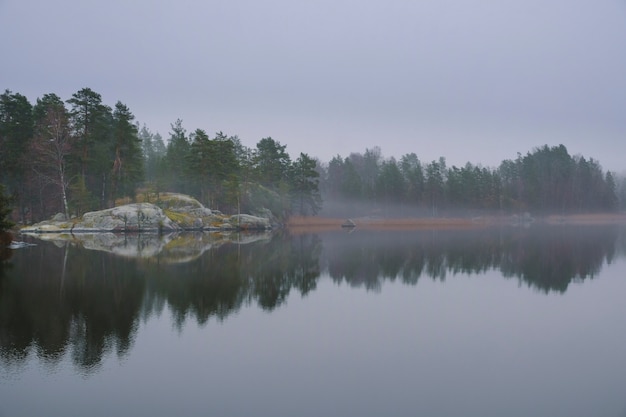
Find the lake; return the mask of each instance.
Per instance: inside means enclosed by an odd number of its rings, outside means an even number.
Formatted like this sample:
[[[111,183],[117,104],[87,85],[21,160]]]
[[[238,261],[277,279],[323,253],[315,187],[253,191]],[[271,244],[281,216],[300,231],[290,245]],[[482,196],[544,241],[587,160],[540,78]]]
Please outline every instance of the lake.
[[[626,229],[622,226],[575,226],[534,224],[530,227],[493,227],[465,230],[422,230],[404,231],[344,230],[291,234],[287,231],[256,235],[185,234],[181,235],[105,235],[71,241],[23,238],[36,245],[16,250],[0,272],[0,416],[362,416],[563,416],[626,417]]]

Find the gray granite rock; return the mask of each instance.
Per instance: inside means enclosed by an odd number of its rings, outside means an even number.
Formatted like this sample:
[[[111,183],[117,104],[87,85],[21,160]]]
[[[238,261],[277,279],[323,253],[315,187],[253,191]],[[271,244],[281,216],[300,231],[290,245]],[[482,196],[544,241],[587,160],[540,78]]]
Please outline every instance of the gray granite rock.
[[[230,216],[225,216],[217,211],[210,210],[191,197],[181,194],[163,193],[162,198],[154,203],[134,203],[103,210],[85,213],[82,217],[66,220],[64,216],[57,215],[53,219],[22,228],[22,233],[77,233],[154,231],[165,232],[184,230],[268,230],[272,228],[269,219],[245,214]]]

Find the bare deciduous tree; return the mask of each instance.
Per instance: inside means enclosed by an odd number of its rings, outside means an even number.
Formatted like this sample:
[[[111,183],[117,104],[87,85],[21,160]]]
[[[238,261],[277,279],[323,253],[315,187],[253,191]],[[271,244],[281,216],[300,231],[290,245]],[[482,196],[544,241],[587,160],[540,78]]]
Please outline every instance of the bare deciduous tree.
[[[67,112],[63,105],[53,103],[46,109],[45,114],[37,123],[35,135],[31,144],[31,149],[33,157],[32,168],[44,185],[52,185],[57,188],[61,198],[65,216],[69,219],[68,197],[67,193],[70,181],[67,168],[67,158],[72,148],[72,138],[69,127]]]

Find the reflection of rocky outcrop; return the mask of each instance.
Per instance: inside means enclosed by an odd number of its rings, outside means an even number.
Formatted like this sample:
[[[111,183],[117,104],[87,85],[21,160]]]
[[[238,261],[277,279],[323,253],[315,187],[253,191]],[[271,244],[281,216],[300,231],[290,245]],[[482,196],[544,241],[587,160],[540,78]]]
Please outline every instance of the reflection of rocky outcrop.
[[[198,258],[206,251],[228,244],[246,245],[250,243],[268,241],[272,236],[270,232],[226,234],[214,234],[198,232],[196,233],[186,233],[173,236],[163,248],[158,257],[159,263],[182,263],[189,262]]]
[[[315,288],[316,282],[320,274],[318,261],[321,248],[320,239],[313,235],[303,236],[292,239],[279,235],[273,235],[272,239],[258,241],[252,244],[242,245],[233,243],[216,246],[202,256],[192,262],[162,265],[152,262],[146,266],[146,272],[151,276],[150,283],[151,289],[165,299],[178,317],[196,316],[201,323],[213,316],[223,318],[240,308],[243,302],[256,301],[262,308],[270,310],[280,305],[292,289],[297,289],[303,295]]]
[[[236,233],[228,233],[185,232],[181,233],[160,234],[154,233],[93,233],[63,234],[55,233],[35,234],[36,239],[52,241],[61,246],[68,241],[75,245],[91,250],[103,251],[130,258],[141,258],[146,259],[159,257],[159,263],[181,263],[190,261],[197,258],[210,249],[228,243],[246,244],[262,240],[269,240],[272,232]]]

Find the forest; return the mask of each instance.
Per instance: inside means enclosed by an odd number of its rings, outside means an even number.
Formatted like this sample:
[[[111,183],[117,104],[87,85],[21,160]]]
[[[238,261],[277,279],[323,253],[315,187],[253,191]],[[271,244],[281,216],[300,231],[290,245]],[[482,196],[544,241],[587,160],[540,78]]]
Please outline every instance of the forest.
[[[279,219],[287,217],[290,213],[315,214],[321,206],[315,160],[303,153],[293,161],[283,145],[269,137],[261,139],[253,150],[243,146],[239,138],[218,132],[212,138],[201,128],[188,133],[179,119],[173,123],[167,141],[144,126],[140,127],[129,108],[119,101],[112,108],[102,102],[101,95],[88,88],[83,88],[65,101],[55,94],[45,94],[32,105],[25,96],[6,90],[0,97],[0,181],[6,195],[13,201],[13,220],[24,224],[39,221],[61,212],[68,218],[89,211],[111,207],[121,202],[133,201],[138,194],[158,195],[162,191],[180,192],[195,196],[208,207],[227,212],[253,212],[259,209],[269,210]]]
[[[376,202],[370,208],[386,214],[422,213],[420,215],[441,216],[463,212],[478,213],[482,212],[555,214],[612,212],[620,210],[624,183],[611,172],[604,172],[598,161],[580,156],[571,156],[564,145],[551,147],[544,145],[514,159],[502,161],[497,168],[489,168],[467,162],[463,167],[448,166],[444,157],[427,163],[422,162],[415,153],[404,154],[398,161],[394,158],[382,158],[380,148],[368,149],[363,153],[352,153],[348,158],[334,157],[322,171],[323,179],[322,188],[325,201],[339,202],[335,207],[350,207],[340,202],[351,201]]]
[[[211,137],[203,128],[187,131],[180,119],[173,122],[167,139],[138,123],[128,106],[119,101],[112,107],[103,103],[101,95],[89,88],[82,88],[65,101],[54,93],[44,95],[32,103],[23,95],[6,90],[0,97],[0,210],[9,205],[13,222],[32,223],[62,212],[68,217],[134,200],[141,194],[157,195],[163,191],[191,194],[208,207],[226,212],[258,213],[268,209],[279,221],[294,215],[333,214],[359,205],[373,211],[390,211],[392,207],[420,215],[443,216],[456,210],[512,212],[568,213],[620,211],[624,195],[622,181],[592,158],[570,154],[564,145],[536,148],[491,168],[468,163],[461,167],[447,165],[444,157],[428,162],[421,161],[416,153],[408,153],[398,158],[384,158],[379,147],[343,156],[337,155],[327,163],[303,153],[293,160],[287,151],[287,146],[269,137],[260,139],[254,148],[244,146],[238,136],[217,132]]]

